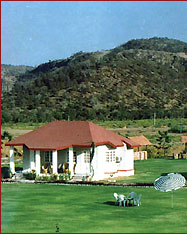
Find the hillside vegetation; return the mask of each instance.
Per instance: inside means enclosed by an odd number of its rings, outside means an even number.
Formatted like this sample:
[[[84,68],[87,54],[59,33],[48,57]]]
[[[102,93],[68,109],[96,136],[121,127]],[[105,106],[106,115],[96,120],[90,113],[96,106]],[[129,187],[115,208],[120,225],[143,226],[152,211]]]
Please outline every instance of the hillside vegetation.
[[[11,91],[12,87],[13,89],[14,84],[16,81],[19,75],[24,74],[28,71],[32,70],[34,68],[30,66],[26,66],[20,65],[21,66],[8,65],[2,64],[1,67],[1,90],[2,92]]]
[[[186,57],[187,43],[166,38],[153,38],[128,41],[130,42],[110,50],[90,53],[79,52],[66,59],[51,61],[41,65],[31,71],[19,76],[11,92],[4,92],[2,99],[2,122],[41,122],[50,121],[54,119],[75,119],[116,120],[152,118],[154,112],[158,118],[167,117],[174,117],[175,118],[187,116],[187,97],[186,93],[187,61]]]

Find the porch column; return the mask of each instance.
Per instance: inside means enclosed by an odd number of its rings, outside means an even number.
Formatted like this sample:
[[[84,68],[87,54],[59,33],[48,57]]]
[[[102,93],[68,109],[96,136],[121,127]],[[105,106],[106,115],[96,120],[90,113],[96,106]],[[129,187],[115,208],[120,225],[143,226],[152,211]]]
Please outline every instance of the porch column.
[[[73,176],[73,147],[70,147],[69,150],[69,169],[71,173],[71,176]]]
[[[52,157],[53,169],[53,174],[56,173],[57,173],[57,151],[53,151],[52,153]]]
[[[12,174],[16,173],[15,172],[14,156],[14,147],[12,146],[10,146],[9,154],[10,158],[10,169]]]
[[[36,174],[40,174],[40,151],[36,151]]]
[[[31,170],[35,170],[35,166],[34,155],[34,151],[32,150],[30,150],[30,166]]]

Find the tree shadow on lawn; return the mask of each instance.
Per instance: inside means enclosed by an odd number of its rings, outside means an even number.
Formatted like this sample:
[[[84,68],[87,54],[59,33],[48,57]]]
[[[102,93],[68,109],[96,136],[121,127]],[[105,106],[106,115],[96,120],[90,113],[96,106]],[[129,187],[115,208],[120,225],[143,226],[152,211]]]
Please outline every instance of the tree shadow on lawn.
[[[187,172],[173,172],[176,173],[180,174],[185,177],[186,181],[187,179]],[[162,173],[161,176],[165,176],[170,173],[172,172],[167,172],[169,173]]]

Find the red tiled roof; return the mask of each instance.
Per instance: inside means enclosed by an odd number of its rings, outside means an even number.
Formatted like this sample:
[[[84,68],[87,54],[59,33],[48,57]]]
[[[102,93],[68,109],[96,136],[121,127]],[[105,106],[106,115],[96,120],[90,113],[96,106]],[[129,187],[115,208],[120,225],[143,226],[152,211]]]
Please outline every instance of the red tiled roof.
[[[152,144],[146,137],[142,135],[143,136],[139,136],[129,137],[130,139],[138,144],[142,145],[140,146],[147,145],[152,145]]]
[[[123,142],[129,146],[133,148],[134,147],[138,147],[139,145],[131,140],[121,136],[113,132],[102,127],[87,121],[53,121],[39,128],[21,136],[7,143],[6,146],[10,146],[25,145],[31,150],[58,150],[68,148],[72,146],[75,147],[90,147],[93,141],[95,145],[99,145],[106,144],[110,145],[113,147],[123,146]]]

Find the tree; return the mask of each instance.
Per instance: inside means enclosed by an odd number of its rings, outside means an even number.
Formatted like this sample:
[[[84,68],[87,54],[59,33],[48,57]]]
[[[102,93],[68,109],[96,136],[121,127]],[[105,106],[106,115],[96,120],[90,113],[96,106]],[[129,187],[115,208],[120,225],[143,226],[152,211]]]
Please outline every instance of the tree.
[[[93,177],[94,175],[94,170],[92,164],[91,165],[95,152],[95,144],[93,141],[91,145],[90,159],[90,171],[92,175]]]
[[[159,131],[159,133],[158,131],[159,135],[157,139],[156,140],[158,144],[157,148],[164,151],[164,157],[166,153],[170,146],[169,144],[171,141],[171,139],[169,135],[168,136],[168,131],[162,131],[164,132]]]
[[[3,123],[10,122],[12,119],[12,117],[10,113],[7,109],[2,109],[1,116],[1,123]]]
[[[1,134],[1,139],[4,140],[5,140],[7,137],[10,142],[12,140],[12,136],[8,131],[4,131],[2,135]]]
[[[3,155],[2,150],[4,147],[4,145],[7,140],[10,141],[12,140],[12,136],[8,131],[4,131],[1,135],[1,155]]]

